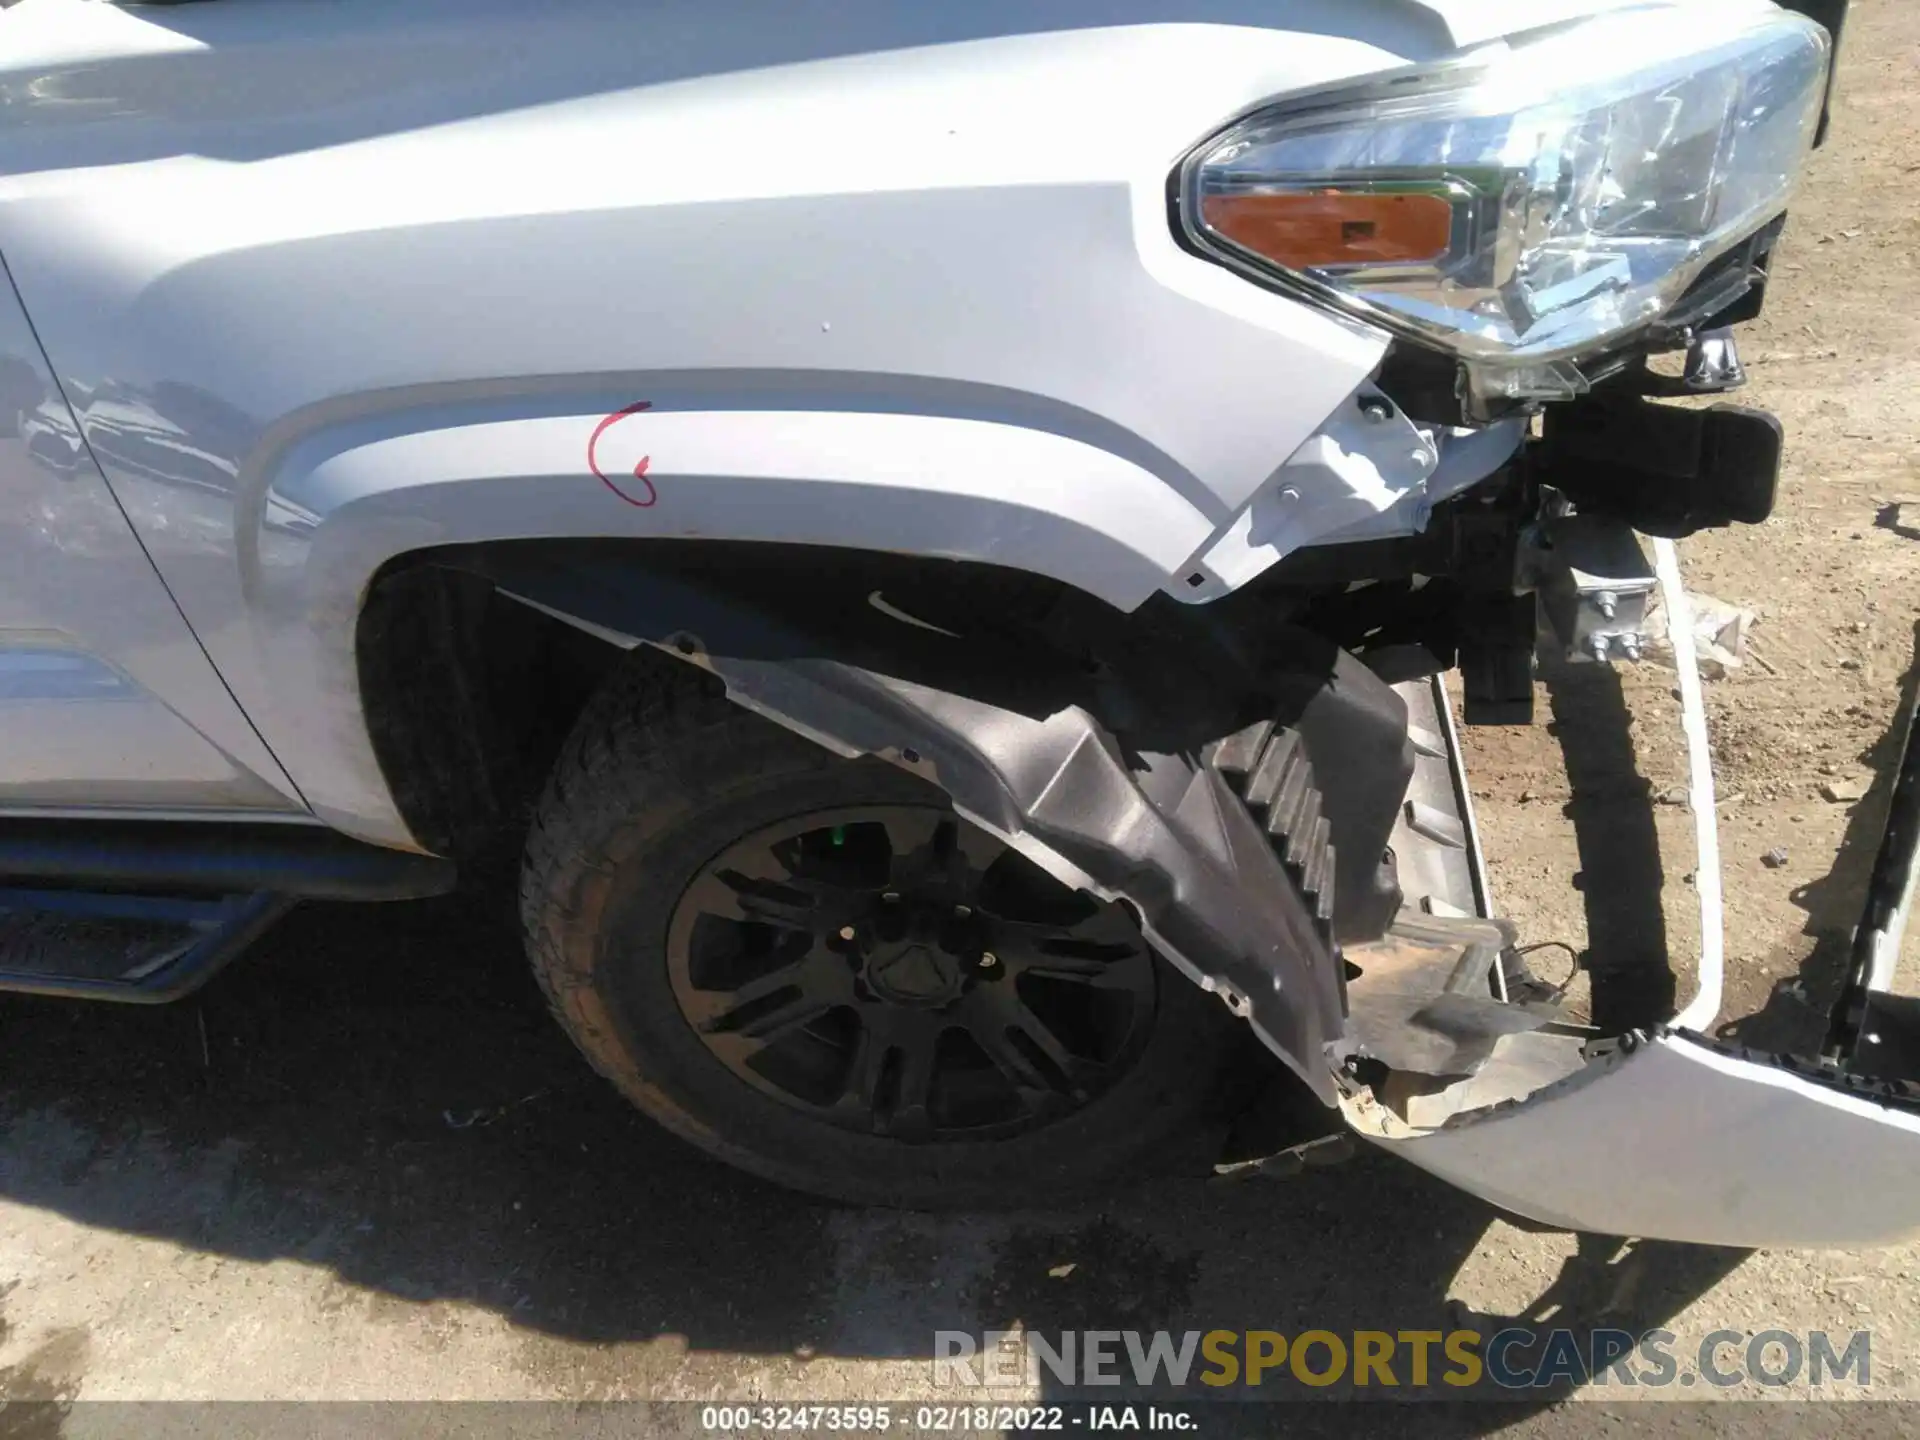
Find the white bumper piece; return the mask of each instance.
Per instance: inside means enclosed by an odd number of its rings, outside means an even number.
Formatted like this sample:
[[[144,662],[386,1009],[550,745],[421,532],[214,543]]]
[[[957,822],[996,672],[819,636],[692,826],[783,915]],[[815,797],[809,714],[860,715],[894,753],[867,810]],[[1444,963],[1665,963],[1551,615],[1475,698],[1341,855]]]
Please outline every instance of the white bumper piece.
[[[1342,1110],[1355,1132],[1457,1186],[1521,1216],[1571,1230],[1735,1246],[1846,1248],[1894,1243],[1920,1232],[1920,1102],[1910,1081],[1865,1078],[1821,1061],[1747,1054],[1717,1044],[1702,1033],[1717,1019],[1721,999],[1722,914],[1710,757],[1685,598],[1670,541],[1655,541],[1655,564],[1676,645],[1698,856],[1702,959],[1694,995],[1665,1027],[1595,1041],[1551,1024],[1502,1037],[1474,1074],[1447,1087],[1347,1081]],[[1441,697],[1437,708],[1469,841],[1472,827],[1458,755]]]

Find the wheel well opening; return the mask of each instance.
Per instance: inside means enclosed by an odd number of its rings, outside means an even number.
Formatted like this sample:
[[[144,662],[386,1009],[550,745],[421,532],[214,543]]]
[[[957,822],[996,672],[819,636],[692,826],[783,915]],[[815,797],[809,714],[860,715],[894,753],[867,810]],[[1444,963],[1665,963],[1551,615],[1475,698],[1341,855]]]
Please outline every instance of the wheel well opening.
[[[912,613],[940,602],[959,603],[974,620],[992,612],[998,630],[1027,637],[1051,629],[1105,631],[1118,614],[1051,579],[979,564],[822,547],[737,543],[577,539],[503,542],[419,552],[393,560],[371,583],[356,626],[356,662],[369,738],[395,802],[417,840],[471,868],[483,858],[516,855],[548,774],[587,701],[627,649],[495,586],[490,567],[503,555],[554,563],[559,569],[612,567],[741,589],[744,601],[833,630],[848,600],[820,582],[829,576],[865,595],[900,597],[907,612],[880,605],[909,641],[933,626]],[[1073,601],[1071,619],[1056,614],[1064,599]],[[662,653],[657,664],[680,664]]]
[[[403,817],[420,843],[471,868],[516,859],[535,803],[566,737],[588,700],[623,653],[621,647],[504,594],[481,574],[426,559],[390,567],[373,582],[357,623],[356,652],[363,711],[376,758]]]

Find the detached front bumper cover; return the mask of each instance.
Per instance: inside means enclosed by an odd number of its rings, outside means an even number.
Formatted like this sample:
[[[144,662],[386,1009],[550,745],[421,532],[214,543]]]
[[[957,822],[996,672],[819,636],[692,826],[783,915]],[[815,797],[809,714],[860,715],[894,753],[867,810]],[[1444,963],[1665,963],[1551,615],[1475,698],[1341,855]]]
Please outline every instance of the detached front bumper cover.
[[[1814,1060],[1760,1055],[1723,1046],[1704,1035],[1720,1009],[1723,955],[1720,875],[1711,768],[1688,610],[1671,544],[1660,540],[1655,557],[1678,664],[1697,846],[1703,953],[1695,994],[1666,1027],[1593,1041],[1536,1027],[1494,1041],[1488,1061],[1449,1093],[1384,1098],[1370,1085],[1349,1081],[1341,1107],[1354,1131],[1459,1187],[1530,1219],[1575,1230],[1736,1246],[1852,1247],[1888,1244],[1920,1233],[1920,1089],[1883,1063],[1899,1031],[1913,1010],[1886,991],[1920,860],[1920,761],[1910,735],[1896,785],[1896,801],[1856,948],[1856,974],[1836,1018],[1828,1056]],[[1457,750],[1448,743],[1455,781],[1465,800]]]
[[[1386,686],[1350,656],[1334,652],[1300,678],[1308,698],[1255,725],[1215,714],[1189,684],[1126,692],[1146,727],[1124,746],[1095,714],[1101,680],[1052,654],[982,636],[916,629],[910,652],[893,645],[902,624],[866,602],[865,581],[850,577],[829,634],[742,592],[742,576],[577,561],[563,566],[510,550],[487,558],[502,591],[626,645],[650,644],[708,670],[735,700],[846,756],[875,756],[924,776],[963,813],[1069,884],[1133,905],[1154,945],[1193,981],[1218,995],[1361,1136],[1512,1212],[1577,1230],[1729,1245],[1854,1246],[1893,1242],[1920,1230],[1920,1115],[1904,1079],[1868,1078],[1856,1060],[1872,1038],[1888,1075],[1889,1007],[1856,1002],[1849,1014],[1878,1017],[1823,1060],[1752,1057],[1705,1038],[1721,1005],[1721,898],[1710,757],[1687,608],[1670,542],[1654,543],[1679,671],[1697,839],[1703,946],[1695,996],[1660,1029],[1596,1038],[1510,982],[1502,956],[1512,931],[1490,916],[1456,739],[1438,682]],[[1405,799],[1391,835],[1358,833],[1346,863],[1393,851],[1406,908],[1383,940],[1340,948],[1325,877],[1336,860],[1322,803],[1338,805],[1342,786],[1389,783]],[[1904,907],[1881,898],[1871,954],[1890,955]],[[1139,633],[1145,676],[1167,678],[1181,655]],[[1914,829],[1907,825],[1903,864],[1888,860],[1880,890],[1909,894]],[[1885,976],[1863,974],[1859,994],[1884,992]],[[1365,898],[1363,882],[1330,887]]]

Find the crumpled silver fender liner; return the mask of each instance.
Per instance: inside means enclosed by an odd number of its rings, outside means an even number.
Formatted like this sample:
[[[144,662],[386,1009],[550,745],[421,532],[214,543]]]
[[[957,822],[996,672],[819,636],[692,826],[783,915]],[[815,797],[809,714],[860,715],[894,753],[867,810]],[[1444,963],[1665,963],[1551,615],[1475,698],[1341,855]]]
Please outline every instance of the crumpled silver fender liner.
[[[1150,943],[1194,982],[1215,993],[1329,1103],[1335,1092],[1320,1058],[1340,1036],[1343,1021],[1332,953],[1259,827],[1211,764],[1156,756],[1158,775],[1137,773],[1099,722],[1076,706],[1039,719],[961,696],[831,661],[774,662],[705,654],[701,662],[724,681],[730,698],[848,757],[871,753],[920,775],[947,792],[957,812],[1010,844],[1056,878],[1109,900],[1130,902]]]
[[[476,566],[504,593],[628,648],[646,643],[717,676],[730,699],[844,756],[873,756],[915,773],[946,793],[958,813],[1001,838],[1054,877],[1103,898],[1128,902],[1156,950],[1197,985],[1220,996],[1331,1107],[1339,1085],[1325,1058],[1344,1035],[1344,992],[1330,925],[1289,870],[1286,836],[1261,823],[1229,781],[1238,751],[1277,727],[1236,720],[1188,736],[1120,739],[1074,696],[1086,693],[1046,667],[1029,694],[1002,682],[1028,660],[984,636],[970,641],[858,596],[835,612],[832,630],[812,633],[796,604],[785,612],[746,600],[712,577],[576,555],[564,563],[508,548],[480,556]],[[1393,709],[1386,737],[1403,750],[1400,702],[1357,659],[1327,649],[1329,688],[1378,692]],[[949,636],[957,663],[939,661],[940,635]],[[1334,862],[1319,822],[1320,866]],[[900,633],[913,639],[912,654],[897,649]]]

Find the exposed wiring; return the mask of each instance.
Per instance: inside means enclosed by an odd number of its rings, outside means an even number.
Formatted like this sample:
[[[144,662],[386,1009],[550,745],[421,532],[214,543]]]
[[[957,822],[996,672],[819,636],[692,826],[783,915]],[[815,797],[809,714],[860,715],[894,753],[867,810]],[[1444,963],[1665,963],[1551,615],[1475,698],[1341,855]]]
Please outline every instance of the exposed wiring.
[[[1550,998],[1555,1001],[1562,999],[1582,969],[1580,951],[1566,942],[1550,940],[1515,948],[1513,952],[1517,957],[1523,958],[1533,953],[1547,949],[1558,949],[1566,952],[1571,962],[1571,968],[1565,979],[1551,989]]]

